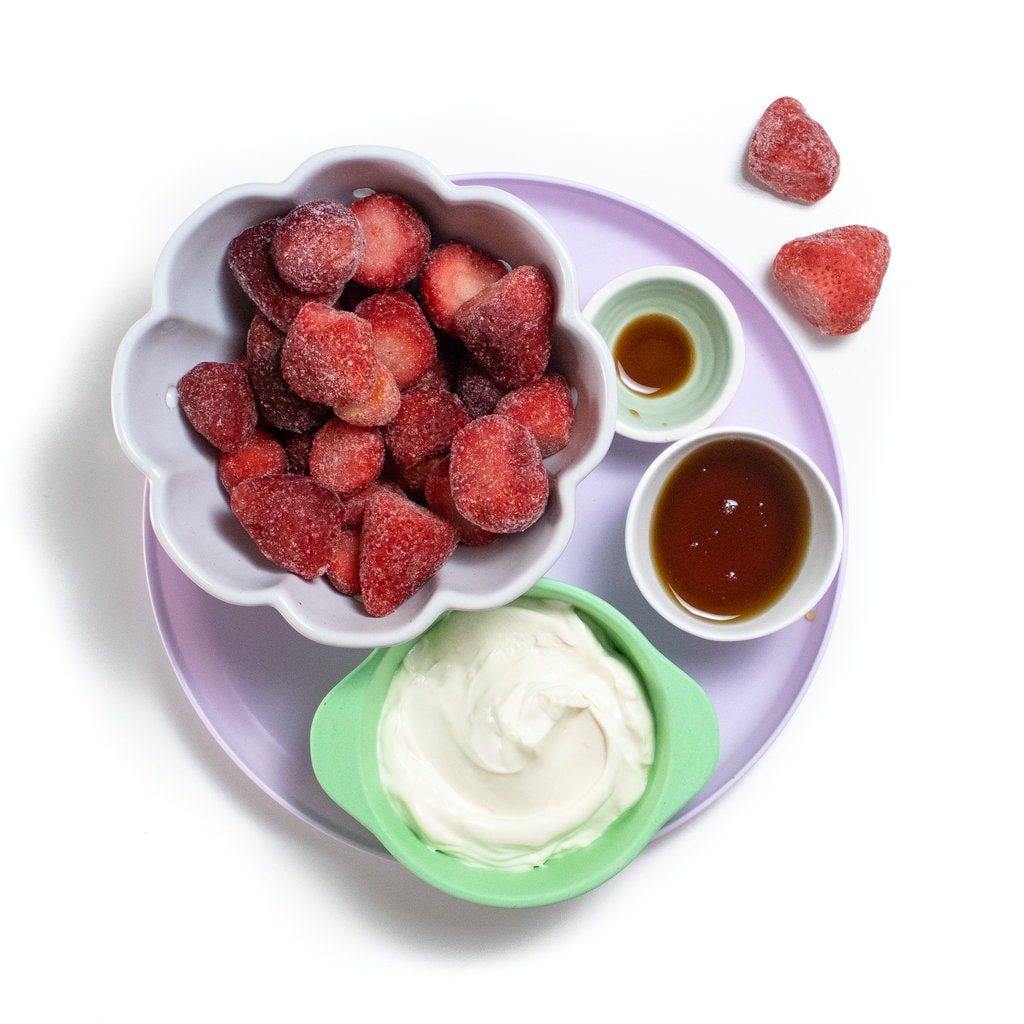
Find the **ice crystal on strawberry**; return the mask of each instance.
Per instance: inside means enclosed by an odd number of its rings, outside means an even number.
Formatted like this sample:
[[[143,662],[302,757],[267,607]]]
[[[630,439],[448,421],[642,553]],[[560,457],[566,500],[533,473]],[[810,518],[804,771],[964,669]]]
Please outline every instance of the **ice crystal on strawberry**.
[[[389,192],[376,192],[356,200],[351,207],[351,212],[360,223],[365,241],[365,251],[354,274],[357,282],[376,291],[384,291],[402,288],[417,277],[430,248],[431,234],[428,224],[416,209],[402,197]]]
[[[230,243],[227,260],[228,266],[242,290],[252,301],[257,309],[279,330],[286,331],[302,307],[309,301],[318,301],[328,305],[333,304],[340,297],[337,290],[315,295],[297,290],[283,280],[275,268],[271,252],[274,237],[281,222],[281,218],[272,218],[252,226],[239,234]]]
[[[793,199],[816,203],[831,191],[839,175],[840,165],[839,155],[830,137],[820,123],[810,117],[802,104],[791,97],[782,97],[771,104],[763,113],[754,131],[748,150],[748,167],[752,175],[778,194]]]
[[[536,522],[546,507],[549,493],[549,481],[538,444],[530,431],[511,417],[492,414],[472,421],[452,440],[449,475],[452,498],[460,515],[482,529],[501,534],[522,532]]]
[[[542,271],[533,266],[519,266],[478,291],[458,308],[452,318],[453,333],[463,342],[470,353],[499,386],[510,390],[537,381],[547,368],[550,356],[553,303],[551,287]]]
[[[231,492],[230,508],[264,556],[276,565],[305,579],[312,580],[322,575],[333,557],[345,526],[343,502],[334,491],[309,477],[286,474],[251,477],[238,483]]]
[[[458,545],[458,531],[451,523],[405,496],[381,489],[370,499],[365,510],[361,534],[359,583],[366,613],[374,618],[393,612],[440,570]]]
[[[833,336],[849,335],[859,330],[870,318],[889,264],[891,250],[888,237],[877,229],[862,225],[848,225],[827,230],[792,240],[781,247],[773,262],[772,273],[780,289],[797,311],[822,334]]]
[[[328,200],[316,200],[296,206],[278,224],[271,240],[271,258],[278,275],[291,287],[305,294],[340,294],[344,286],[352,277],[364,254],[364,238],[361,225],[350,209],[341,203]]]
[[[193,367],[177,382],[177,392],[181,408],[194,429],[221,452],[237,452],[252,439],[257,423],[257,412],[254,394],[245,368],[239,363],[204,361]]]
[[[449,334],[454,333],[454,317],[460,307],[484,287],[505,275],[507,268],[500,260],[462,241],[454,240],[440,245],[429,254],[419,277],[419,293],[428,317],[437,328]]]
[[[288,330],[281,353],[281,370],[284,378],[295,393],[311,402],[323,403],[332,407],[365,400],[370,396],[375,386],[378,361],[373,349],[371,327],[366,321],[354,314],[311,301],[303,306]]]

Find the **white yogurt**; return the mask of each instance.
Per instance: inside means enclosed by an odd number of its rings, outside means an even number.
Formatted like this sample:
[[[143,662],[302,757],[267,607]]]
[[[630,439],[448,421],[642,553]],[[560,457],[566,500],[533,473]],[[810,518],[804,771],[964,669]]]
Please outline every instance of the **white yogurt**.
[[[470,862],[519,870],[539,865],[556,854],[589,844],[642,796],[654,751],[654,721],[635,671],[621,658],[607,651],[570,605],[561,601],[526,598],[494,610],[451,612],[408,652],[390,687],[379,724],[378,750],[382,784],[411,827],[431,846]]]

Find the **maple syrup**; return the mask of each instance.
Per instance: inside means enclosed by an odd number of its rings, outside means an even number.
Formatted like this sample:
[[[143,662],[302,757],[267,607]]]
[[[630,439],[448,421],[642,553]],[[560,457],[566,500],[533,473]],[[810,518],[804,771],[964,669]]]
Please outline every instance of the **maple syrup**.
[[[652,556],[656,571],[666,589],[686,608],[711,619],[732,619],[752,616],[772,604],[796,576],[808,546],[810,534],[810,502],[797,472],[780,455],[764,445],[745,439],[723,438],[708,443],[683,460],[667,480],[655,504],[651,530]]]
[[[619,378],[629,390],[645,397],[656,397],[672,392],[684,385],[693,372],[696,356],[696,349],[692,338],[685,326],[673,317],[660,313],[648,313],[634,318],[621,329],[611,348]]]

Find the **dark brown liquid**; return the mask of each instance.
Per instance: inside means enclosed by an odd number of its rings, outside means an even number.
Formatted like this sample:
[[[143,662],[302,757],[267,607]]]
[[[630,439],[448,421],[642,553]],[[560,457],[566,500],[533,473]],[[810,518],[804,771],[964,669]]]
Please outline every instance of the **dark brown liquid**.
[[[796,472],[776,453],[752,440],[723,438],[708,444],[684,460],[667,481],[655,505],[651,534],[654,566],[664,584],[682,605],[711,618],[737,618],[755,614],[770,605],[794,578],[807,549],[810,531],[810,507],[806,492]]]
[[[660,313],[649,313],[631,320],[620,332],[613,343],[613,355],[619,377],[630,390],[647,397],[668,393],[681,387],[691,375],[695,360],[695,346],[687,329],[674,318]]]

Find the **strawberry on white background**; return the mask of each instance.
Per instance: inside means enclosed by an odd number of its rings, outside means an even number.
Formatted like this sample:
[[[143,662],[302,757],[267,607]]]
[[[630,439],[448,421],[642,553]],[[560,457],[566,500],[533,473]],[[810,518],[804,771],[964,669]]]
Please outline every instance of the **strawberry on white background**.
[[[790,241],[781,247],[773,262],[772,273],[782,292],[798,311],[821,333],[834,336],[853,334],[869,320],[889,264],[891,249],[887,236],[877,229],[863,225],[849,225],[823,231]]]

